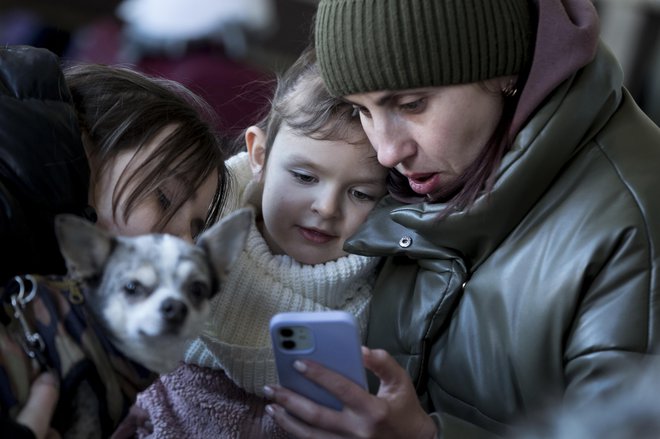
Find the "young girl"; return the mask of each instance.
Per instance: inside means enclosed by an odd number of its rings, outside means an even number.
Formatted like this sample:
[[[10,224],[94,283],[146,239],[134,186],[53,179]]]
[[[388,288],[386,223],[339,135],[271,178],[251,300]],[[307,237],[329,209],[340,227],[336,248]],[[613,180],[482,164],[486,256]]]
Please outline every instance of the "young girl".
[[[210,106],[198,96],[177,82],[161,78],[151,77],[127,68],[88,64],[81,64],[66,68],[64,74],[72,96],[82,134],[82,140],[91,171],[89,202],[95,209],[100,226],[123,235],[134,235],[156,231],[175,235],[191,241],[209,224],[215,221],[226,181],[224,161],[227,145],[223,145],[214,130],[214,113]]]
[[[137,398],[143,418],[149,418],[154,429],[138,428],[139,435],[161,437],[278,437],[281,433],[264,413],[263,386],[277,378],[268,331],[269,320],[277,312],[340,309],[353,313],[364,330],[378,259],[345,254],[342,244],[359,226],[386,191],[387,170],[379,165],[350,107],[329,97],[316,68],[306,54],[281,80],[274,97],[270,114],[259,124],[247,129],[245,137],[247,151],[228,160],[234,178],[233,207],[246,203],[253,206],[257,214],[245,251],[230,273],[216,302],[205,333],[191,345],[186,358],[187,364],[158,382]]]

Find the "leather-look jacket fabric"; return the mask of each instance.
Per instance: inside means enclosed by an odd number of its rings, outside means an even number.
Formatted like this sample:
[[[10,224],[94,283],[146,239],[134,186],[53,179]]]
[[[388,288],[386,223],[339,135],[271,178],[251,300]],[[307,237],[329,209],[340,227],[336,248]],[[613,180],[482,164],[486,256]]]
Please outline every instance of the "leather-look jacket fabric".
[[[520,130],[498,170],[493,190],[478,199],[469,209],[438,218],[445,205],[428,203],[405,205],[386,197],[358,233],[347,242],[346,250],[362,254],[389,256],[376,285],[370,313],[367,345],[389,351],[411,375],[422,400],[439,424],[441,437],[484,437],[511,433],[510,425],[557,400],[585,404],[617,389],[628,371],[658,344],[660,325],[660,129],[643,114],[623,87],[621,70],[609,51],[601,45],[594,59],[555,89]]]
[[[24,46],[2,46],[0,52],[0,284],[4,285],[12,275],[27,273],[60,274],[64,272],[64,262],[60,255],[54,233],[53,222],[55,214],[66,212],[94,218],[88,206],[89,170],[73,105],[57,56],[47,50]]]

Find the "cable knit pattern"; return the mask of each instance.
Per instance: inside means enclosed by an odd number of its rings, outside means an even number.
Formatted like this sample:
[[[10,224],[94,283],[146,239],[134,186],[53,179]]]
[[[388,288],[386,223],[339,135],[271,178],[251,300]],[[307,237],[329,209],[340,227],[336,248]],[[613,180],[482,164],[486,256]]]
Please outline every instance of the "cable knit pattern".
[[[246,248],[241,257],[233,267],[221,293],[217,295],[212,304],[212,312],[202,335],[191,344],[185,356],[185,362],[216,369],[223,369],[232,380],[248,392],[261,395],[264,384],[277,382],[268,328],[270,318],[279,311],[301,311],[344,310],[356,316],[360,326],[360,330],[364,333],[378,258],[349,255],[334,261],[316,265],[304,265],[285,255],[273,255],[253,221]]]

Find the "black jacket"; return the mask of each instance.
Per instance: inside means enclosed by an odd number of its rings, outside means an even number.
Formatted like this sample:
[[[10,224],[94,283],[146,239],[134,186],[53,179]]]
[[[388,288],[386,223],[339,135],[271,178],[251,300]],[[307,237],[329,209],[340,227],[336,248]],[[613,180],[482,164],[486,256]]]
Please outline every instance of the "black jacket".
[[[61,274],[64,270],[64,264],[59,252],[53,229],[53,219],[56,214],[66,212],[88,217],[93,216],[93,211],[87,206],[89,182],[89,170],[71,98],[57,57],[47,50],[24,46],[0,47],[0,285],[4,285],[7,279],[15,274],[26,273]]]

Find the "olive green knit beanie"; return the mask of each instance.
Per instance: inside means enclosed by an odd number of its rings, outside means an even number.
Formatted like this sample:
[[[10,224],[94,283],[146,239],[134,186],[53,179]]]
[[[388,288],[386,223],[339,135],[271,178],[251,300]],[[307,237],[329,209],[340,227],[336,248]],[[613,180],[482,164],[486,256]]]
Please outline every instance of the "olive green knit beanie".
[[[336,96],[379,90],[393,90],[474,82],[500,76],[519,73],[529,58],[531,37],[528,0],[320,0],[315,27],[315,44],[322,75],[331,93]]]

